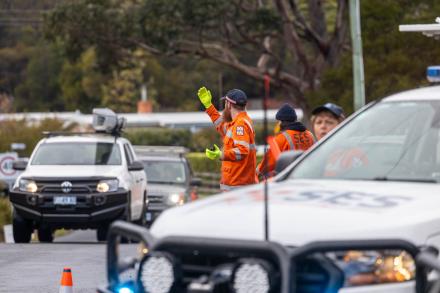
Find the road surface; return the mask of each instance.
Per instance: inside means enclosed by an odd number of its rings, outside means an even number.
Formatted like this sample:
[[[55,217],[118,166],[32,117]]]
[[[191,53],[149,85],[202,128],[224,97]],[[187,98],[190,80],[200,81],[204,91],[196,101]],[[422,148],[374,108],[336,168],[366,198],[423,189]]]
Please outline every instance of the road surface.
[[[58,243],[48,244],[33,243],[27,244],[0,244],[0,293],[26,293],[30,292],[35,293],[58,293],[61,274],[64,267],[69,267],[72,269],[73,281],[73,291],[76,293],[95,293],[97,286],[106,282],[106,247],[105,243],[96,243],[95,231],[78,231],[55,240]],[[137,245],[124,245],[124,254],[135,255]]]

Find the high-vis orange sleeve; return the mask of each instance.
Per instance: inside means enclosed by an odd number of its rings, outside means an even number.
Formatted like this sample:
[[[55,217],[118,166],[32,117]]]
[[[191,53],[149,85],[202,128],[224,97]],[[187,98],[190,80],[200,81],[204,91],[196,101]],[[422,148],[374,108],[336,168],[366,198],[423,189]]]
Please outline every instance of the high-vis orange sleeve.
[[[212,105],[204,111],[208,114],[216,129],[221,135],[222,137],[225,136],[225,135],[227,131],[228,123],[224,122],[223,119],[223,118],[214,105]]]

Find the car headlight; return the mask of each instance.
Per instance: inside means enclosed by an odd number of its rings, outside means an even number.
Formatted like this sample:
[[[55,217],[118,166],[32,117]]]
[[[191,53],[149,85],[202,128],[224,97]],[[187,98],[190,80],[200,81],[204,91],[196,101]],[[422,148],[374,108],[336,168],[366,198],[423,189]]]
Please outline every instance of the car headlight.
[[[170,205],[179,205],[179,206],[184,204],[184,193],[171,193],[173,194],[169,194],[167,198],[167,203]]]
[[[178,282],[181,276],[180,270],[174,257],[166,252],[152,252],[145,256],[141,262],[139,268],[138,281],[144,292],[153,293],[161,293],[178,292]]]
[[[37,183],[36,185],[35,181],[26,179],[20,179],[19,184],[19,190],[22,191],[34,193],[38,190]]]
[[[343,256],[339,255],[338,260],[335,262],[341,267],[345,274],[346,286],[353,286],[373,284],[408,281],[414,279],[416,270],[416,266],[413,257],[405,251],[399,250],[386,250],[382,251],[347,251]]]
[[[274,286],[275,281],[274,280],[275,273],[273,267],[267,262],[263,260],[249,258],[251,259],[240,259],[236,265],[233,271],[232,275],[231,286],[234,290],[234,292],[238,293],[253,292],[266,293],[271,292]]]
[[[112,192],[117,191],[119,183],[118,179],[111,179],[107,180],[101,180],[98,184],[96,190],[101,193],[106,192]]]

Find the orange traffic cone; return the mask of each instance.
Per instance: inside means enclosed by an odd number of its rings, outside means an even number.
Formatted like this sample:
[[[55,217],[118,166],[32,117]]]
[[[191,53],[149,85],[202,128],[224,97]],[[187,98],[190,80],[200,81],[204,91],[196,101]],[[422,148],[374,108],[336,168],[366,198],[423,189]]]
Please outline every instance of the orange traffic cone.
[[[60,287],[59,293],[73,293],[73,286],[71,269],[69,268],[64,268],[63,270]]]

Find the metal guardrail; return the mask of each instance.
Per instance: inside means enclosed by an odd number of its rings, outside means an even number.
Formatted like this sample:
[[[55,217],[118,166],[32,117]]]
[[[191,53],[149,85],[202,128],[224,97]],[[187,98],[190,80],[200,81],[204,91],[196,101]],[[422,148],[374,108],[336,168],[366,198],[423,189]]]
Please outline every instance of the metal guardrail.
[[[215,194],[220,192],[220,175],[219,173],[209,172],[195,172],[195,176],[201,179],[202,181],[202,185],[198,188],[198,192],[201,194],[208,195]]]

